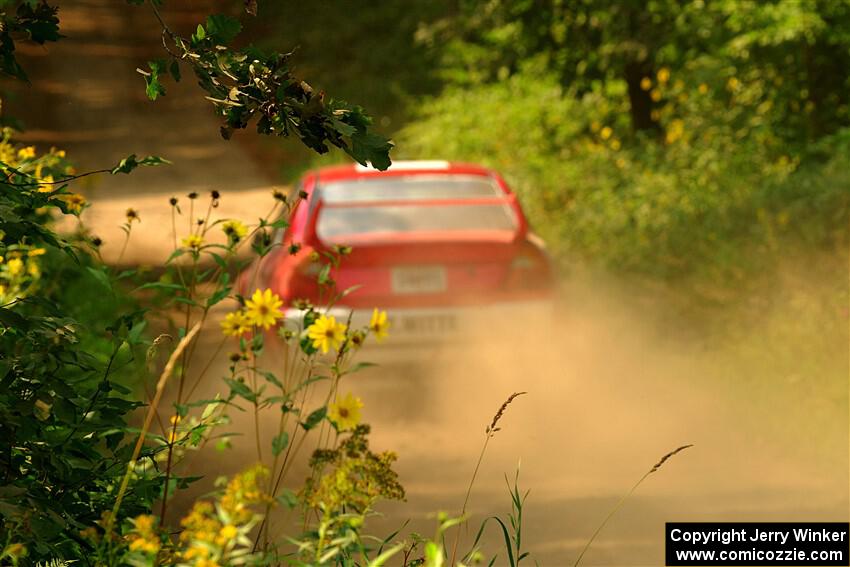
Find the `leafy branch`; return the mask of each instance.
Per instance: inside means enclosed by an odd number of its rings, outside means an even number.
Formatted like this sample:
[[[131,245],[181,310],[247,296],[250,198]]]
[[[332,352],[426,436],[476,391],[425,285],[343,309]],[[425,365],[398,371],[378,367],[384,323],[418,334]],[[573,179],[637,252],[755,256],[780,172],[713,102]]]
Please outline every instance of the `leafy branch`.
[[[316,92],[309,84],[292,74],[290,64],[293,52],[267,54],[252,46],[240,49],[228,46],[242,30],[240,20],[224,15],[211,15],[188,37],[179,36],[166,23],[155,0],[149,0],[149,4],[162,29],[163,45],[170,57],[148,61],[147,70],[136,69],[144,78],[148,97],[153,101],[167,93],[162,80],[169,75],[176,81],[181,80],[180,63],[189,65],[223,123],[220,129],[223,138],[229,139],[235,130],[245,128],[255,120],[257,133],[284,137],[294,135],[309,148],[321,154],[327,153],[331,145],[340,148],[361,164],[384,170],[391,164],[389,153],[393,146],[392,141],[370,130],[372,120],[361,107],[338,100],[326,98],[325,91]],[[250,3],[245,6],[249,14],[257,13]],[[140,5],[144,0],[128,0]]]

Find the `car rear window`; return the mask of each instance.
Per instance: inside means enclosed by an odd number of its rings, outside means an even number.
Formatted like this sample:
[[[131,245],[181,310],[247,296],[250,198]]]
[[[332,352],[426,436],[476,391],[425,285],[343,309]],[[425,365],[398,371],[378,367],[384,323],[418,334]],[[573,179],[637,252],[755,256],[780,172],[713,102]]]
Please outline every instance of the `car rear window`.
[[[456,233],[484,231],[513,232],[517,227],[516,215],[508,202],[495,200],[506,196],[491,179],[479,176],[432,176],[399,177],[339,182],[321,187],[319,197],[325,204],[320,214],[316,230],[320,239],[327,242],[351,241],[363,237],[388,236],[421,232]],[[438,202],[450,198],[454,203]],[[480,199],[495,199],[481,204]]]
[[[365,178],[330,183],[319,187],[318,197],[327,204],[396,200],[421,200],[496,197],[504,194],[491,178],[478,175],[443,175],[396,176],[380,178]]]

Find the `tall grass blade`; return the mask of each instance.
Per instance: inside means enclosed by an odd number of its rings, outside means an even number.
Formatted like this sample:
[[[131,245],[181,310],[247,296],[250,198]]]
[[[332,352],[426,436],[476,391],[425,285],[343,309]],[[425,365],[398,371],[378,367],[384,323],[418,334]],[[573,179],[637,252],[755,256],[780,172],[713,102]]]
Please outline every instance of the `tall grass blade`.
[[[588,541],[576,560],[573,567],[577,567],[594,540],[608,522],[622,506],[627,499],[629,498],[648,476],[657,471],[668,459],[682,451],[693,446],[692,444],[681,446],[666,454],[646,473],[637,481],[625,495],[623,495],[596,530]]]

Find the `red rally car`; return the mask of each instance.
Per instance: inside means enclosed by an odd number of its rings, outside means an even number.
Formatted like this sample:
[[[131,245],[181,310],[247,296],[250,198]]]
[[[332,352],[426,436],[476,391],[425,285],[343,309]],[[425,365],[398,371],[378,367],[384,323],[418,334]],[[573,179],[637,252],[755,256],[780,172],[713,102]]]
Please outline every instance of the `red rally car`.
[[[254,273],[254,287],[271,289],[286,301],[288,321],[301,321],[301,312],[291,307],[292,299],[304,298],[319,306],[326,298],[316,280],[320,267],[310,254],[329,250],[336,245],[351,245],[352,251],[331,274],[339,290],[359,286],[330,307],[328,312],[344,322],[351,312],[353,326],[367,324],[375,306],[388,312],[390,324],[386,345],[452,340],[480,329],[495,330],[523,316],[550,312],[554,288],[552,267],[539,238],[529,232],[528,223],[515,195],[497,173],[481,166],[441,161],[396,162],[385,172],[356,165],[331,166],[306,173],[294,190],[306,193],[291,213],[289,227],[275,235],[277,245]],[[290,244],[301,244],[301,250],[294,255],[289,252]]]

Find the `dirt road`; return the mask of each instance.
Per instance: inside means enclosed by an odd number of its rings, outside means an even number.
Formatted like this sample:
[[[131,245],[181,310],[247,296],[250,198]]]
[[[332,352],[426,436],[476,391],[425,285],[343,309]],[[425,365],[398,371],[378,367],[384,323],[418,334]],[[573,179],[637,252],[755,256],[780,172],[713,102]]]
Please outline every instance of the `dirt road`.
[[[217,216],[255,220],[267,210],[270,199],[270,179],[239,142],[223,140],[218,133],[219,125],[193,76],[187,76],[179,83],[168,80],[166,96],[150,102],[145,94],[143,77],[135,69],[146,68],[146,61],[163,56],[159,28],[148,9],[108,0],[81,0],[60,4],[61,30],[67,38],[45,47],[21,45],[21,60],[31,79],[32,87],[10,84],[12,95],[7,104],[9,114],[22,119],[26,129],[22,139],[45,150],[52,146],[66,150],[80,172],[112,167],[129,154],[162,156],[174,163],[166,166],[139,169],[129,175],[91,177],[76,185],[94,205],[81,216],[87,227],[105,241],[103,252],[107,261],[118,259],[124,236],[120,229],[127,207],[138,209],[142,222],[134,226],[134,243],[121,259],[125,263],[158,263],[168,256],[171,211],[167,199],[177,195],[186,209],[186,194],[196,192],[205,198],[213,188],[225,195]],[[174,2],[166,8],[165,17],[177,30],[191,30],[216,4],[215,0]]]
[[[384,368],[351,377],[348,387],[365,400],[364,418],[372,424],[374,446],[399,452],[398,468],[408,492],[408,503],[385,505],[375,531],[386,533],[409,517],[416,532],[432,533],[434,511],[458,511],[490,417],[512,391],[528,391],[510,407],[487,453],[470,505],[473,527],[485,516],[510,510],[503,475],[512,476],[521,459],[521,485],[531,490],[526,509],[526,544],[541,565],[568,565],[619,497],[664,453],[687,442],[695,445],[656,472],[610,523],[584,559],[586,565],[661,565],[665,520],[844,520],[848,519],[847,326],[829,305],[804,326],[798,325],[799,307],[783,303],[784,287],[760,319],[741,324],[752,333],[738,345],[710,340],[683,322],[664,320],[662,306],[651,316],[620,288],[570,279],[552,332],[528,329],[529,342],[511,346],[492,340],[498,329],[483,329],[466,347],[421,351],[426,364]],[[219,139],[216,122],[191,80],[172,87],[162,101],[147,102],[136,67],[158,54],[159,34],[148,13],[111,0],[80,0],[62,7],[66,40],[47,50],[28,48],[22,52],[34,84],[30,90],[18,89],[9,111],[25,118],[30,143],[66,148],[81,170],[111,165],[129,153],[161,155],[174,161],[174,165],[101,180],[84,188],[94,205],[85,221],[108,242],[107,257],[114,259],[122,236],[117,230],[127,206],[139,209],[142,219],[124,262],[153,263],[167,256],[170,244],[168,196],[219,189],[223,194],[221,215],[253,219],[265,212],[270,181],[239,144]],[[215,320],[200,338],[199,358],[212,359],[212,378],[225,374],[227,349],[214,356],[220,338]],[[240,454],[196,461],[191,470],[213,476],[241,468],[250,457]],[[208,2],[183,2],[166,14],[178,26],[192,26]],[[820,297],[822,280],[802,278],[799,288],[804,297]],[[208,394],[222,389],[214,379],[203,386]],[[488,550],[499,547],[497,533],[487,539]]]

